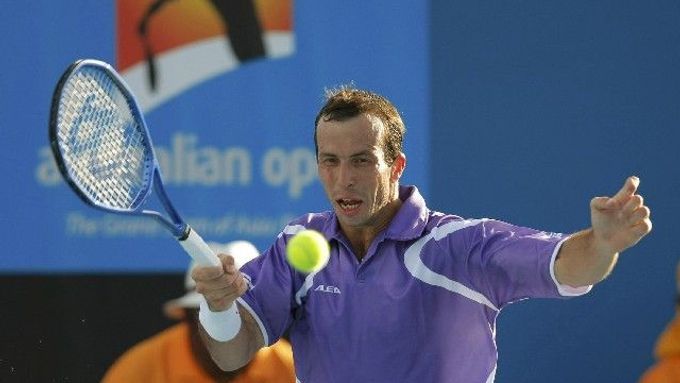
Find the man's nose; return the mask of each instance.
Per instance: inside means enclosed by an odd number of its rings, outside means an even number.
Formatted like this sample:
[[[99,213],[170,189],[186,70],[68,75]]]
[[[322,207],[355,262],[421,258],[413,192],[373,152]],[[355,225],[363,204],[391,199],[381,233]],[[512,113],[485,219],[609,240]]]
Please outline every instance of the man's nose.
[[[355,174],[354,170],[349,162],[342,162],[339,168],[338,175],[338,180],[339,184],[343,187],[351,187],[355,185]]]

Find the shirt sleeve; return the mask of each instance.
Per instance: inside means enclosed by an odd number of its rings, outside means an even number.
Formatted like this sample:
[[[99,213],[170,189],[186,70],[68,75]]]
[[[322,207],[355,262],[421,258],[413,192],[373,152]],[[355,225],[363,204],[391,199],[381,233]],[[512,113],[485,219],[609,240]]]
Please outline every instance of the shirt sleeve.
[[[274,344],[284,333],[292,321],[292,313],[294,309],[293,290],[294,278],[293,273],[285,258],[285,236],[280,234],[275,243],[264,253],[259,257],[243,266],[241,271],[248,283],[249,287],[247,292],[237,300],[243,308],[249,311],[258,324],[262,333],[267,346]]]
[[[515,226],[501,221],[491,220],[482,220],[479,224],[466,231],[467,257],[466,261],[471,272],[470,281],[483,291],[499,308],[509,303],[526,298],[549,298],[574,296],[584,294],[589,291],[590,287],[572,288],[558,283],[554,274],[554,263],[563,241],[568,238],[563,234],[540,231],[530,228]]]

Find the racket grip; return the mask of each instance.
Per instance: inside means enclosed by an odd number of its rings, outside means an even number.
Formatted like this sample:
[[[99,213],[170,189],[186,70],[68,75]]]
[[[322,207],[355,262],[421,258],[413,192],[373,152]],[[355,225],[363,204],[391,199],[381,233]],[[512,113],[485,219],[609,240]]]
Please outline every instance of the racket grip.
[[[221,264],[219,259],[212,250],[198,234],[191,228],[187,227],[189,234],[185,239],[178,240],[180,244],[184,249],[193,259],[199,266],[220,266]]]

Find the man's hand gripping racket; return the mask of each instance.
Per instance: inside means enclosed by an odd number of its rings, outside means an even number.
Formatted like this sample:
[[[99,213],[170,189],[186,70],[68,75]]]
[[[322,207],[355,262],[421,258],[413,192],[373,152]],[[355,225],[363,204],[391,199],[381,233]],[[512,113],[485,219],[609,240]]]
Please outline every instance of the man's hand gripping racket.
[[[200,266],[221,266],[221,262],[203,240],[180,216],[171,203],[164,189],[162,178],[145,121],[133,94],[123,80],[109,64],[95,60],[79,60],[68,67],[58,82],[52,100],[49,127],[49,137],[52,151],[59,169],[68,184],[84,202],[94,207],[111,212],[152,217],[166,227]],[[157,211],[143,209],[153,190],[168,216]]]

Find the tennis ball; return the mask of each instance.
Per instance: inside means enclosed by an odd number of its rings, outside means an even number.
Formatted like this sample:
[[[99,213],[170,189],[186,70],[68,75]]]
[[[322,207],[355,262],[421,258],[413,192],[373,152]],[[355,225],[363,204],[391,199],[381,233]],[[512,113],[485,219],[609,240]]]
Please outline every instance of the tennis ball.
[[[296,234],[289,240],[286,248],[287,260],[290,265],[297,270],[303,273],[310,273],[315,272],[321,269],[327,264],[330,254],[330,248],[328,243],[322,234],[314,230],[305,229]]]

